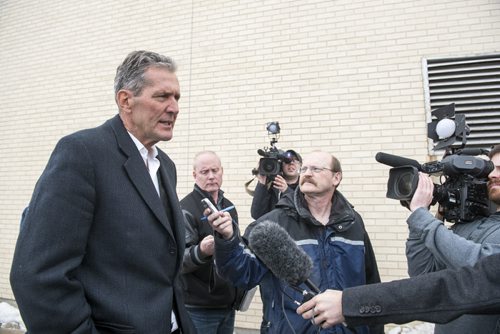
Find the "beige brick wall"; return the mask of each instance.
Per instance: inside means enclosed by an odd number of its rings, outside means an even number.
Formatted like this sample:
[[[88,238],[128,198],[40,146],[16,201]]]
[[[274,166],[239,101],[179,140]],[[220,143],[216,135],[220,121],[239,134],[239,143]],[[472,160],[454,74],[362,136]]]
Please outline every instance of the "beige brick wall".
[[[303,153],[319,148],[334,153],[343,163],[344,179],[340,189],[352,202],[363,216],[374,246],[383,280],[391,280],[407,276],[403,245],[408,231],[404,222],[407,213],[397,202],[384,198],[389,167],[376,163],[374,156],[379,150],[423,161],[429,160],[426,133],[427,112],[424,103],[422,59],[426,57],[448,57],[478,55],[500,51],[500,2],[496,0],[411,1],[407,0],[326,0],[286,1],[281,0],[233,1],[226,0],[204,1],[61,1],[0,1],[0,61],[2,68],[0,84],[1,117],[0,126],[0,185],[0,297],[12,298],[8,277],[22,209],[27,205],[34,186],[57,140],[62,136],[82,128],[98,125],[115,114],[112,85],[116,67],[128,52],[137,49],[149,49],[174,57],[178,63],[182,93],[181,109],[173,141],[159,145],[177,162],[179,178],[178,194],[181,198],[192,189],[191,159],[197,151],[210,148],[220,153],[225,169],[224,191],[237,204],[243,227],[250,222],[249,207],[252,199],[244,192],[243,183],[251,178],[250,171],[258,161],[257,149],[270,145],[264,126],[269,121],[279,121],[283,130],[278,147],[296,149]],[[251,310],[239,316],[238,325],[257,329],[261,307],[256,302]]]

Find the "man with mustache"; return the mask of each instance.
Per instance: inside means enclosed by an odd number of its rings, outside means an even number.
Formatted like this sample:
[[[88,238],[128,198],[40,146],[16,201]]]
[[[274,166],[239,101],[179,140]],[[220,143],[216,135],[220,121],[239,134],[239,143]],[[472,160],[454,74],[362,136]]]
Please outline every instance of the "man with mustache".
[[[328,290],[299,307],[297,312],[325,328],[344,322],[355,325],[395,322],[402,323],[419,320],[448,324],[436,325],[435,333],[497,333],[500,325],[500,305],[498,293],[498,276],[500,266],[500,145],[495,145],[488,155],[495,168],[488,176],[488,198],[497,205],[497,211],[490,216],[468,223],[455,224],[450,230],[446,227],[428,211],[433,195],[434,186],[429,176],[421,173],[417,189],[410,203],[411,214],[408,219],[410,234],[407,244],[407,253],[410,275],[415,276],[409,279],[374,285],[368,290],[361,287],[349,288],[344,291]],[[419,274],[434,272],[426,275]],[[475,313],[460,316],[466,313]]]
[[[12,265],[10,281],[21,314],[29,333],[74,333],[103,334],[118,333],[157,334],[174,333],[192,334],[196,332],[184,305],[180,276],[184,251],[185,232],[183,216],[176,193],[176,167],[172,160],[156,146],[157,142],[170,140],[179,111],[180,88],[176,73],[176,64],[171,58],[149,51],[134,51],[128,55],[116,71],[114,88],[118,114],[96,128],[83,130],[64,137],[57,144],[44,171],[37,182],[20,231]]]
[[[304,156],[300,170],[299,187],[293,192],[282,197],[274,210],[263,216],[249,226],[244,234],[246,240],[252,228],[265,221],[274,222],[283,227],[297,244],[312,259],[313,267],[309,278],[320,290],[331,289],[340,289],[372,283],[381,282],[372,246],[361,217],[343,195],[337,189],[342,179],[342,169],[338,159],[326,152],[317,151]],[[270,284],[270,295],[262,299],[268,304],[266,319],[270,322],[264,332],[273,334],[290,333],[310,334],[317,333],[355,333],[342,325],[319,331],[318,327],[296,314],[297,305],[294,301],[303,301],[303,294],[273,275],[255,255],[243,247],[238,236],[238,227],[233,222],[228,212],[209,215],[209,221],[215,230],[215,254],[218,272],[230,280],[237,286],[249,289],[259,284]],[[360,326],[356,328],[356,334],[383,333],[383,327]]]

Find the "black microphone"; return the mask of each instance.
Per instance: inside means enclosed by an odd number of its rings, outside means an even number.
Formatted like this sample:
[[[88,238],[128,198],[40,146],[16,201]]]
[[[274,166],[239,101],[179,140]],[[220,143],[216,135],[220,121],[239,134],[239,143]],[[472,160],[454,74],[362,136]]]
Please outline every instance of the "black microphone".
[[[459,149],[459,154],[462,155],[468,155],[472,156],[483,155],[488,155],[489,152],[486,150],[479,148],[464,148],[460,150]]]
[[[258,149],[257,152],[260,156],[262,156],[266,157],[266,152],[264,150],[260,149]]]
[[[412,166],[416,168],[420,171],[422,170],[421,164],[417,161],[412,159],[402,157],[381,152],[378,152],[375,157],[376,161],[393,167],[408,166]]]
[[[309,299],[316,294],[320,292],[319,288],[309,279],[313,266],[312,260],[295,242],[286,231],[286,230],[274,222],[267,220],[256,224],[249,233],[248,239],[250,248],[255,254],[276,277],[286,282],[295,289],[301,291],[305,298]],[[298,286],[303,283],[313,292],[311,292],[299,289]]]

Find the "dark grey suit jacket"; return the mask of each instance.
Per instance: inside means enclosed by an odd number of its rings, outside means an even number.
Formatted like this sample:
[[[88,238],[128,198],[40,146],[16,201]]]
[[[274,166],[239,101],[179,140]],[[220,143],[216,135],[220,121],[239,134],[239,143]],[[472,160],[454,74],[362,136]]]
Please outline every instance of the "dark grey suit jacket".
[[[174,163],[159,149],[160,171],[173,219],[169,221],[166,211],[155,189],[141,156],[118,115],[98,127],[78,132],[61,139],[54,150],[47,165],[36,186],[17,243],[11,271],[11,285],[22,316],[30,333],[171,333],[171,311],[174,306],[180,324],[184,333],[195,333],[191,322],[185,310],[179,276],[184,250],[184,223],[176,192],[176,171]]]
[[[465,313],[500,314],[500,254],[485,257],[473,267],[464,267],[457,270],[444,270],[398,281],[355,287],[344,290],[342,301],[343,314],[348,324],[354,326],[361,324],[394,323],[405,323],[415,320],[419,320],[437,323],[445,323]]]

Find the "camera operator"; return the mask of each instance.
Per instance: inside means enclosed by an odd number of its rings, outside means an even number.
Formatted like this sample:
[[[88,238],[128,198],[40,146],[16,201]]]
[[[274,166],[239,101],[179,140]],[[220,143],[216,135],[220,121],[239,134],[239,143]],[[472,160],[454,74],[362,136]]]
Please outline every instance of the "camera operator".
[[[288,158],[281,161],[282,175],[276,175],[272,181],[269,181],[267,176],[263,175],[257,175],[258,182],[253,195],[253,199],[251,207],[251,214],[252,218],[256,219],[273,210],[276,204],[283,195],[287,193],[293,193],[298,184],[299,178],[299,172],[302,162],[301,156],[295,150],[288,150],[283,155]]]
[[[276,175],[269,183],[267,176],[259,174],[257,176],[258,182],[254,191],[251,209],[251,216],[256,220],[267,213],[273,210],[275,206],[281,197],[288,193],[293,193],[299,184],[299,170],[303,161],[300,154],[293,150],[288,150],[282,155],[288,158],[281,160],[281,167],[282,175]],[[271,302],[265,300],[273,293],[272,282],[268,277],[262,280],[270,282],[265,282],[259,286],[263,309],[263,315],[261,325],[261,334],[269,333],[270,322],[267,315],[271,311],[268,309]]]
[[[483,217],[467,223],[455,223],[449,230],[441,221],[437,219],[424,207],[417,208],[409,206],[413,212],[407,220],[409,227],[409,237],[406,244],[406,249],[408,264],[408,271],[410,276],[415,276],[448,268],[455,269],[465,266],[472,266],[482,258],[495,253],[500,253],[500,213],[497,208],[497,212],[488,217]],[[452,333],[497,333],[500,328],[500,315],[464,315],[446,324],[439,324],[435,326],[435,334]],[[500,145],[496,145],[489,153],[489,157],[496,167],[488,176],[488,198],[500,207]],[[424,200],[428,202],[432,200],[434,186],[429,176],[425,176],[418,182],[424,182],[429,189]]]

